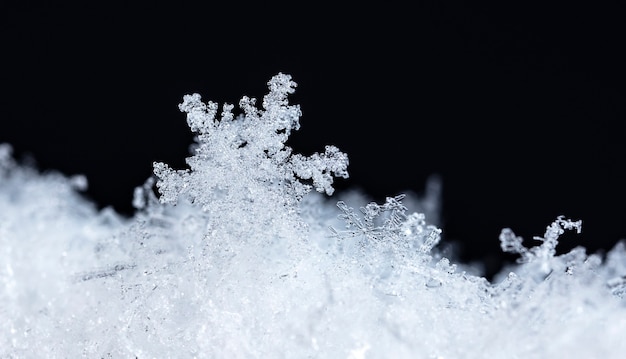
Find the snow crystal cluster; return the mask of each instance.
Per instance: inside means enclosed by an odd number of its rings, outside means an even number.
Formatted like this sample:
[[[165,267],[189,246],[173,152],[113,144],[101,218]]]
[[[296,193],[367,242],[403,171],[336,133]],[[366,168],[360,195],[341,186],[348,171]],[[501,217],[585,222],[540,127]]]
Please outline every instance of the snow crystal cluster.
[[[278,74],[268,82],[269,91],[258,109],[254,98],[243,97],[238,105],[242,112],[235,116],[233,104],[222,105],[202,101],[198,94],[187,95],[179,106],[196,138],[186,169],[173,169],[163,163],[154,163],[154,175],[136,189],[133,203],[137,209],[133,218],[123,218],[110,209],[99,210],[79,195],[86,185],[86,178],[41,172],[13,160],[10,144],[0,146],[0,358],[557,358],[621,358],[626,352],[626,307],[626,248],[623,241],[605,255],[589,254],[580,246],[561,256],[555,253],[559,237],[567,230],[581,231],[582,222],[560,217],[550,224],[534,246],[526,247],[511,229],[503,229],[500,238],[503,251],[519,254],[519,262],[489,282],[475,269],[445,255],[438,247],[442,230],[437,226],[439,183],[430,181],[424,196],[398,194],[381,203],[369,202],[356,190],[331,201],[334,177],[347,177],[348,156],[332,145],[308,157],[295,153],[285,144],[291,132],[299,129],[300,108],[289,104],[287,98],[297,86],[287,74]]]

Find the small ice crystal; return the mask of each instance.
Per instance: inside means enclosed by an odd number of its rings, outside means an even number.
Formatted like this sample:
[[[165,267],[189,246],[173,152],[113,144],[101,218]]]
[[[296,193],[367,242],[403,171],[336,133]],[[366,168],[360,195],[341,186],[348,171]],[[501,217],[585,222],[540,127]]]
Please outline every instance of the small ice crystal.
[[[350,207],[343,201],[338,201],[337,206],[343,213],[337,217],[345,222],[345,230],[339,231],[331,226],[330,229],[333,236],[341,240],[363,237],[374,246],[378,245],[384,247],[390,248],[402,257],[411,258],[416,255],[428,258],[431,251],[440,241],[441,230],[435,226],[426,223],[424,214],[415,212],[411,214],[406,214],[407,209],[402,202],[405,197],[404,193],[394,197],[387,197],[385,203],[381,204],[372,202],[361,208],[362,218]]]
[[[551,259],[556,255],[556,247],[558,243],[558,238],[563,234],[565,230],[575,230],[580,234],[582,227],[582,220],[574,221],[564,218],[564,216],[559,216],[556,220],[547,227],[543,237],[535,236],[534,239],[543,243],[529,249],[522,245],[523,239],[515,235],[513,231],[509,228],[502,229],[500,236],[501,249],[505,252],[521,254],[518,262],[522,263],[541,262],[541,271],[547,274],[551,271]]]

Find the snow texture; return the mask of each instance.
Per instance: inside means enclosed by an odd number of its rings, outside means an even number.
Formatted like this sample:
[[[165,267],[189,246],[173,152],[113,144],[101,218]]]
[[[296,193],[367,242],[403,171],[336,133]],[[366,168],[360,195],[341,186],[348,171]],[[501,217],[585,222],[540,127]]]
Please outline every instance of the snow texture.
[[[187,95],[179,107],[197,138],[186,169],[173,169],[163,163],[154,163],[154,175],[136,189],[133,203],[138,210],[133,218],[125,219],[110,209],[98,210],[79,194],[87,185],[86,178],[40,172],[13,159],[10,144],[0,146],[0,358],[509,358],[622,358],[626,345],[622,337],[626,330],[626,245],[621,241],[605,255],[587,254],[583,246],[559,256],[555,249],[564,230],[582,230],[582,222],[560,217],[548,225],[537,246],[529,247],[510,229],[503,229],[500,238],[502,250],[520,255],[518,263],[506,269],[491,282],[481,276],[478,269],[445,255],[438,246],[442,229],[438,228],[440,181],[434,176],[427,184],[423,197],[410,193],[391,196],[383,203],[368,202],[359,191],[345,192],[332,201],[334,177],[347,177],[348,156],[332,145],[308,157],[294,153],[285,143],[292,131],[299,130],[300,108],[287,103],[296,86],[289,75],[279,74],[268,82],[269,91],[258,110],[254,98],[243,97],[239,104],[242,114],[234,115],[234,105],[224,104],[218,120],[219,105],[201,101],[200,94]]]

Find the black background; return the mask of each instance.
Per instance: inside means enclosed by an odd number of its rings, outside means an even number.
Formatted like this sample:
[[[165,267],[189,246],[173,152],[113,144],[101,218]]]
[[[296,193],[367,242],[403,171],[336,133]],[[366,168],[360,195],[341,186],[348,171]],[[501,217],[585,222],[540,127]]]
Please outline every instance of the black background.
[[[440,1],[396,5],[387,3],[344,5],[292,3],[280,6],[265,4],[200,5],[180,2],[175,7],[156,2],[121,5],[58,5],[51,2],[22,2],[19,6],[0,4],[0,40],[2,44],[0,83],[0,141],[12,144],[18,157],[33,156],[40,169],[87,175],[90,187],[86,194],[101,207],[110,206],[125,214],[132,214],[132,190],[150,176],[152,161],[161,161],[182,169],[192,137],[177,106],[184,94],[199,92],[205,100],[235,103],[244,95],[260,98],[267,92],[266,81],[279,72],[291,74],[298,87],[290,102],[302,105],[301,129],[288,142],[295,150],[308,155],[331,143],[350,155],[350,179],[337,181],[338,190],[359,187],[377,200],[409,190],[421,193],[428,175],[439,174],[443,181],[443,240],[460,243],[464,260],[482,260],[492,272],[508,257],[500,254],[498,236],[502,227],[510,227],[529,242],[560,214],[583,221],[582,235],[566,235],[560,251],[582,244],[592,252],[609,248],[626,235],[625,156],[624,25],[621,8],[597,4],[502,2],[496,4]]]

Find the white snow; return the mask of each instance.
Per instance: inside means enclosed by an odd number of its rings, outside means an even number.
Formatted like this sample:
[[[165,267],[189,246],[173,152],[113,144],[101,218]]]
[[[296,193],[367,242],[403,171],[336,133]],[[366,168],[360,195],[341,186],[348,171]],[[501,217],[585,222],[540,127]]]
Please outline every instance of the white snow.
[[[258,110],[254,99],[244,97],[239,105],[243,113],[235,117],[232,105],[225,104],[219,120],[217,104],[203,102],[198,94],[186,96],[180,107],[197,138],[187,169],[174,170],[164,163],[154,163],[155,175],[135,191],[136,216],[126,220],[110,209],[100,211],[78,194],[87,187],[85,177],[68,178],[57,173],[43,173],[13,161],[10,144],[0,146],[0,358],[509,358],[622,358],[625,352],[626,314],[623,296],[626,286],[626,249],[622,241],[604,257],[587,253],[581,246],[559,257],[554,253],[562,232],[584,228],[581,221],[559,217],[547,227],[537,246],[525,247],[511,229],[504,229],[500,238],[503,250],[520,254],[520,262],[507,268],[491,282],[480,276],[478,269],[444,256],[437,246],[442,229],[438,227],[440,183],[434,177],[422,198],[411,193],[389,197],[385,203],[368,203],[358,190],[333,197],[333,177],[347,177],[348,156],[332,145],[306,158],[284,144],[291,131],[299,130],[300,107],[289,105],[287,99],[296,86],[289,75],[279,74],[268,82],[269,91]]]

